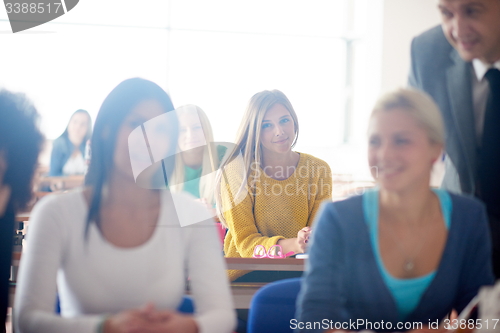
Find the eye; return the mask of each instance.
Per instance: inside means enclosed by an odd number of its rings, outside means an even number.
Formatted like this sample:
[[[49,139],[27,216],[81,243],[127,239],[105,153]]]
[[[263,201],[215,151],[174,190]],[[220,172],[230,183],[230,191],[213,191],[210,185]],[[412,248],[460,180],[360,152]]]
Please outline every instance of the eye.
[[[272,125],[269,123],[265,123],[262,125],[262,129],[266,129],[271,127]]]
[[[395,144],[399,146],[404,145],[406,145],[410,143],[410,140],[406,138],[396,138],[394,141]]]
[[[371,147],[375,147],[380,145],[380,139],[376,137],[373,137],[369,139],[369,146]]]
[[[281,120],[280,123],[284,124],[290,122],[290,119],[289,118],[285,118]]]
[[[480,13],[480,10],[478,8],[474,7],[466,7],[464,11],[467,16],[474,16]]]
[[[453,17],[453,15],[449,10],[442,8],[441,9],[441,16],[444,18],[449,19]]]

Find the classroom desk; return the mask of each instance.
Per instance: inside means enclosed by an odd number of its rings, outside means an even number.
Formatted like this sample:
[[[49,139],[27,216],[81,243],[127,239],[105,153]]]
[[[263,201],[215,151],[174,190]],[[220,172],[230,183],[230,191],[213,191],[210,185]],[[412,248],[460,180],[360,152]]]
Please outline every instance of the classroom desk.
[[[228,269],[249,270],[278,271],[304,271],[304,259],[287,258],[283,259],[259,258],[225,258],[227,267]],[[238,309],[248,309],[253,295],[262,287],[267,283],[232,283],[231,285],[231,290],[233,297],[234,306]]]
[[[21,213],[17,214],[15,220],[18,222],[25,222],[29,221],[30,217],[30,212],[24,212],[26,213]]]
[[[76,187],[82,186],[84,183],[85,175],[73,175],[71,176],[42,176],[38,179],[37,184],[38,188],[49,187],[53,192],[72,189]]]
[[[304,259],[287,258],[283,259],[256,258],[225,258],[226,264],[228,269],[248,270],[281,271],[304,271]],[[231,290],[233,297],[234,307],[240,309],[248,309],[253,295],[262,287],[267,283],[254,283],[246,282],[244,283],[231,283]],[[13,255],[12,265],[17,272],[17,270],[21,256],[21,252],[14,252]],[[15,289],[15,282],[13,281],[11,285],[11,305]]]

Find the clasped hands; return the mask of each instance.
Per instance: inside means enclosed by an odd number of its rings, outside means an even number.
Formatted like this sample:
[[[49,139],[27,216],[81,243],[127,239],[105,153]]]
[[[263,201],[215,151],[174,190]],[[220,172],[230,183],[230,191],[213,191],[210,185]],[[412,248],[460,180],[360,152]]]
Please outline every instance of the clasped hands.
[[[192,316],[183,314],[176,311],[166,310],[160,310],[156,309],[153,303],[148,303],[141,309],[135,309],[123,311],[117,314],[108,317],[104,323],[102,332],[107,333],[198,333],[198,327],[196,322]]]

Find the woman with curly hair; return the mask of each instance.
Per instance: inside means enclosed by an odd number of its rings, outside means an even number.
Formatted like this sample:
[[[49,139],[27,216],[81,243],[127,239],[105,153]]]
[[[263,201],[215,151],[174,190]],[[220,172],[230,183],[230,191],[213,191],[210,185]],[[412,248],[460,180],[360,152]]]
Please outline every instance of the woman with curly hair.
[[[15,214],[24,208],[31,199],[32,195],[32,177],[36,167],[38,157],[43,141],[43,137],[37,126],[38,113],[31,103],[22,94],[16,94],[1,89],[0,94],[0,227],[0,322],[5,323],[8,302],[10,267],[11,263],[14,229]],[[0,332],[6,328],[0,323]]]

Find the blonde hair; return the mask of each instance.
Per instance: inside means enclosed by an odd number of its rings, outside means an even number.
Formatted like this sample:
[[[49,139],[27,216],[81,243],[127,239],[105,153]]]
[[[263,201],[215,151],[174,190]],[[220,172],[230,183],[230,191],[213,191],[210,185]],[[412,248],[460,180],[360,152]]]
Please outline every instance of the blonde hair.
[[[370,116],[370,119],[379,112],[386,112],[398,109],[406,112],[414,118],[423,129],[425,129],[431,142],[444,145],[444,124],[443,119],[438,107],[431,97],[425,93],[419,90],[408,88],[402,88],[385,94],[379,98],[374,107]]]
[[[214,192],[215,178],[215,171],[217,170],[219,163],[218,154],[214,142],[212,127],[206,114],[201,108],[195,105],[185,105],[176,109],[179,120],[182,114],[194,113],[198,116],[206,142],[206,145],[203,152],[202,167],[201,175],[205,175],[200,180],[199,193],[200,191],[200,198],[204,198],[211,205],[215,204]],[[171,187],[172,192],[178,192],[183,191],[185,174],[185,166],[178,145],[174,170],[171,177]]]
[[[231,162],[241,153],[243,156],[243,163],[245,177],[236,196],[245,188],[250,171],[253,164],[261,165],[262,155],[262,151],[260,141],[262,122],[267,111],[277,104],[281,104],[289,111],[290,115],[294,122],[295,130],[295,135],[291,147],[293,148],[297,142],[299,131],[298,119],[295,111],[289,100],[284,93],[278,90],[264,90],[252,96],[249,102],[245,113],[239,127],[236,138],[234,149],[229,153],[227,158],[222,164],[216,179],[216,191],[215,193],[217,213],[222,224],[227,227],[223,214],[222,200],[221,195],[221,184],[224,168]]]

